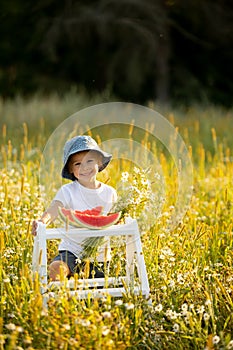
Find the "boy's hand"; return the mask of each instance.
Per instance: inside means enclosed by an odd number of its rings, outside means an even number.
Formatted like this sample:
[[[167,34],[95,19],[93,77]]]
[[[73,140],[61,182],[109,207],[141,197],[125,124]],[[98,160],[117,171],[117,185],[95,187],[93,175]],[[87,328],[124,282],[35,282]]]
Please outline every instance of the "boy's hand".
[[[35,236],[37,235],[38,221],[34,220],[32,223],[32,228],[31,233],[34,237]]]

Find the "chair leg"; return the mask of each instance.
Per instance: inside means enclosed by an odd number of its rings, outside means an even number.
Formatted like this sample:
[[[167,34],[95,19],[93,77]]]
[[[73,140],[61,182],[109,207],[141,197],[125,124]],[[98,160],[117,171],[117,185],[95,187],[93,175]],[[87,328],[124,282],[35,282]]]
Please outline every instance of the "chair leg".
[[[126,272],[127,282],[129,286],[131,291],[133,291],[134,285],[134,264],[135,254],[133,241],[134,239],[134,235],[127,235],[126,238]]]
[[[32,258],[32,269],[33,273],[37,272],[38,271],[39,261],[39,243],[38,236],[35,236],[34,239],[33,249]]]
[[[140,286],[143,293],[144,294],[148,297],[150,292],[149,289],[149,285],[148,280],[146,267],[142,250],[140,235],[139,231],[133,236],[131,252],[132,251],[134,251],[135,255],[135,261],[137,269],[139,280]]]

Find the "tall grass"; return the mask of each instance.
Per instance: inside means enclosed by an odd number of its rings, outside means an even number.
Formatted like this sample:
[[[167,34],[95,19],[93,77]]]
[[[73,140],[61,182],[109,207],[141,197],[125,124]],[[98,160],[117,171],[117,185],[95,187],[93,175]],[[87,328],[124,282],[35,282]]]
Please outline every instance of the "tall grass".
[[[185,112],[166,112],[167,118],[178,128],[190,150],[194,166],[194,179],[192,200],[185,216],[175,228],[168,230],[167,225],[171,211],[172,198],[175,194],[173,166],[159,148],[158,155],[162,161],[170,200],[166,201],[161,214],[149,231],[142,235],[143,248],[151,291],[152,306],[148,304],[143,298],[130,295],[124,296],[121,300],[108,297],[101,300],[78,301],[66,295],[66,291],[62,290],[59,298],[51,299],[47,310],[43,308],[38,279],[32,278],[31,265],[32,248],[33,242],[30,231],[30,223],[44,210],[44,202],[39,192],[38,171],[40,158],[47,136],[59,122],[73,112],[61,106],[61,101],[54,97],[49,101],[42,100],[32,101],[17,100],[15,105],[1,106],[1,125],[0,211],[1,215],[0,232],[0,349],[37,349],[227,349],[233,348],[233,232],[232,228],[233,206],[233,191],[232,186],[233,172],[232,151],[233,147],[231,134],[233,121],[231,113],[211,108],[204,111],[197,107]],[[117,180],[115,166],[121,172],[131,171],[130,166],[126,161],[114,164],[103,177],[109,178],[113,186]],[[74,100],[69,105],[76,106]],[[58,119],[51,121],[58,115]]]

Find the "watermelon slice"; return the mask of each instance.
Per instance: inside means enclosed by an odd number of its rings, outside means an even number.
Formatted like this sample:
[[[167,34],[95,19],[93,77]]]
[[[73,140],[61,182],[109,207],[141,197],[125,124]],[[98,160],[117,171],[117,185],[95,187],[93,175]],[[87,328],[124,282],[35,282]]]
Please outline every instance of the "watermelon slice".
[[[78,213],[80,214],[99,215],[103,212],[103,206],[98,206],[91,209],[88,209],[83,211],[68,209],[63,207],[59,207],[59,213],[63,221],[67,222],[76,227],[80,227],[80,225],[73,219],[72,212]]]
[[[121,214],[120,212],[107,215],[95,215],[79,213],[72,211],[71,214],[75,222],[80,226],[91,229],[104,229],[108,227],[113,225],[119,221]]]

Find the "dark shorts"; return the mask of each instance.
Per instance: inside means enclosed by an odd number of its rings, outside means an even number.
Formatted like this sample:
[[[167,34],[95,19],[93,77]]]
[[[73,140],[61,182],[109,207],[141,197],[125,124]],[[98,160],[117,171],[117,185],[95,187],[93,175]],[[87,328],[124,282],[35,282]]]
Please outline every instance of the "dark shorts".
[[[51,261],[61,261],[65,262],[68,266],[70,270],[71,274],[70,273],[71,276],[75,274],[76,273],[80,274],[79,273],[84,270],[85,264],[85,262],[80,262],[80,258],[79,260],[73,253],[63,250],[65,251],[59,251],[59,254]],[[98,267],[94,264],[90,262],[89,270],[89,274],[88,278],[103,278],[104,276],[104,272]]]

